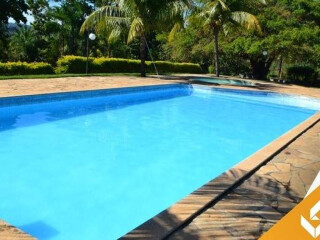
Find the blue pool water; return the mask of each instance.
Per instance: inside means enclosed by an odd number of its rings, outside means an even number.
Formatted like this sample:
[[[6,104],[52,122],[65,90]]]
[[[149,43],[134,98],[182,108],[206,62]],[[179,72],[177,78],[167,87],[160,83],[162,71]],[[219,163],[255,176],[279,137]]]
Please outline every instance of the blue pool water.
[[[95,98],[94,93],[79,95],[65,94],[62,101],[44,102],[49,97],[5,99],[0,101],[0,105],[12,105],[0,107],[0,190],[1,195],[0,208],[0,218],[5,220],[40,239],[60,240],[71,239],[83,240],[94,239],[116,239],[131,230],[225,171],[309,117],[320,108],[319,102],[305,98],[265,93],[212,91],[207,88],[181,85],[172,85],[165,87],[142,88],[128,91],[99,93]],[[26,104],[14,106],[13,102],[25,102]],[[58,95],[53,95],[49,99],[59,99]]]

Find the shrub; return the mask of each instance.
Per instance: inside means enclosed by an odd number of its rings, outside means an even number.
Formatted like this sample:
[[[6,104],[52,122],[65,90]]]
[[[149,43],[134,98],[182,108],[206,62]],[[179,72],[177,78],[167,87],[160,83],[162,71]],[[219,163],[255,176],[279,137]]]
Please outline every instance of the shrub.
[[[116,58],[89,58],[89,72],[92,73],[140,73],[140,60],[136,60]],[[198,64],[186,63],[175,63],[164,61],[156,61],[155,63],[157,70],[161,73],[201,73],[201,68]],[[57,71],[59,73],[85,73],[86,67],[86,58],[77,56],[66,56],[58,60],[57,65],[58,66]],[[155,71],[153,64],[147,60],[146,65],[147,72],[154,73]]]
[[[60,74],[61,73],[85,73],[86,71],[86,67],[87,59],[86,57],[74,56],[64,56],[57,61],[57,66],[56,73]],[[89,65],[89,69],[92,69],[93,62],[93,58],[89,58],[89,62],[88,60]]]
[[[200,65],[191,63],[175,63],[167,61],[155,61],[154,63],[159,73],[201,73],[202,71]],[[147,61],[147,71],[153,73],[155,72],[154,66],[152,62]]]
[[[294,66],[288,67],[287,72],[287,79],[292,82],[297,84],[308,85],[314,85],[316,82],[318,74],[315,69],[309,66],[301,66],[298,65]]]
[[[0,75],[27,75],[48,74],[54,74],[54,70],[52,66],[50,64],[41,62],[37,63],[16,62],[9,62],[5,63],[0,63]]]
[[[92,71],[96,73],[135,73],[140,71],[140,61],[136,60],[132,60],[117,58],[95,58],[93,62],[93,67]]]
[[[215,67],[213,66],[209,66],[208,71],[210,74],[214,74],[215,72]]]

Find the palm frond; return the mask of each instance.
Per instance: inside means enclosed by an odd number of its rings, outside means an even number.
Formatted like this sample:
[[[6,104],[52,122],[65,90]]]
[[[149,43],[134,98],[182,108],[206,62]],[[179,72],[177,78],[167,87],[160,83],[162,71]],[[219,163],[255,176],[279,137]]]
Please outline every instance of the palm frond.
[[[108,40],[109,43],[115,42],[116,40],[120,38],[122,32],[120,28],[114,28],[109,35]]]
[[[227,11],[229,10],[229,8],[226,3],[225,0],[216,0],[214,1],[213,1],[207,4],[207,8],[211,9],[210,10],[210,15],[211,15],[215,14],[218,10]]]
[[[101,21],[105,21],[107,25],[113,26],[114,27],[120,25],[128,25],[130,21],[130,20],[126,15],[119,7],[115,6],[107,6],[100,8],[92,13],[84,22],[81,27],[80,32],[83,33],[87,30],[90,29],[95,28]]]
[[[241,11],[235,11],[237,12],[232,12],[231,15],[232,20],[245,27],[249,30],[256,30],[260,33],[262,33],[261,27],[257,18],[252,14],[247,12]]]
[[[130,27],[128,35],[128,43],[132,42],[133,39],[141,34],[144,30],[144,26],[143,22],[141,18],[138,17],[134,19],[133,20]]]
[[[170,32],[168,37],[168,41],[169,43],[173,41],[175,36],[176,36],[176,35],[182,28],[181,24],[180,23],[176,23]]]

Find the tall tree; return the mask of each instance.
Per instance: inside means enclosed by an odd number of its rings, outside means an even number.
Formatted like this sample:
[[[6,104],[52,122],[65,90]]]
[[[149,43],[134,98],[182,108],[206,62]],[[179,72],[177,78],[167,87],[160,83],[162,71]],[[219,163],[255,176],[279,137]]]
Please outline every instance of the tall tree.
[[[7,55],[8,35],[8,31],[7,24],[10,18],[14,20],[18,23],[26,23],[27,19],[24,15],[28,10],[28,6],[25,1],[26,0],[0,0],[0,62],[1,60],[5,60],[7,59]]]
[[[244,27],[249,30],[255,29],[261,32],[260,24],[257,18],[251,13],[246,10],[251,8],[250,3],[256,2],[251,0],[247,1],[218,0],[213,0],[205,2],[203,9],[202,15],[206,18],[205,25],[211,29],[213,33],[215,52],[214,51],[215,67],[216,75],[218,78],[220,74],[219,63],[219,35],[222,30],[227,34],[232,28],[239,27]],[[257,2],[264,3],[264,0],[257,0]]]
[[[118,0],[108,5],[101,7],[90,15],[83,24],[81,31],[84,32],[89,29],[98,26],[100,22],[105,22],[106,26],[112,28],[110,36],[112,37],[116,37],[120,36],[122,31],[129,29],[128,34],[128,42],[133,41],[136,37],[140,37],[140,48],[141,70],[141,76],[146,77],[146,68],[145,64],[146,58],[146,36],[150,32],[164,27],[164,22],[173,24],[180,21],[189,2],[188,0],[147,0],[143,1],[133,0]]]
[[[79,33],[81,26],[84,21],[86,16],[92,12],[92,8],[86,0],[56,0],[54,1],[59,2],[59,6],[54,7],[52,14],[55,19],[58,20],[61,25],[61,29],[63,36],[67,38],[67,46],[66,53],[74,55],[78,54],[83,49],[81,49],[84,44],[83,37],[80,36]]]

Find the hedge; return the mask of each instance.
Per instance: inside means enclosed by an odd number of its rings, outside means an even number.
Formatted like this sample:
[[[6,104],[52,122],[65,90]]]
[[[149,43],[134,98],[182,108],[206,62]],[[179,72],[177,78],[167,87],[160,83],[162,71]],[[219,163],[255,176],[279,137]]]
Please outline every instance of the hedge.
[[[53,67],[48,63],[41,62],[37,63],[16,62],[12,62],[2,63],[0,61],[0,75],[27,75],[48,74],[53,74],[55,73]]]
[[[116,58],[89,58],[89,72],[92,73],[140,73],[140,60],[136,60]],[[85,73],[86,67],[86,63],[87,59],[85,57],[73,56],[64,56],[58,60],[57,65],[57,73]],[[201,73],[202,71],[200,65],[196,64],[188,63],[176,63],[164,61],[156,61],[155,63],[157,70],[161,73]],[[152,63],[148,61],[146,63],[146,68],[147,72],[152,73],[156,72]]]
[[[297,65],[289,67],[288,66],[287,73],[287,79],[291,82],[298,84],[307,85],[314,85],[316,82],[318,74],[316,70],[313,68],[309,66],[302,66]]]

